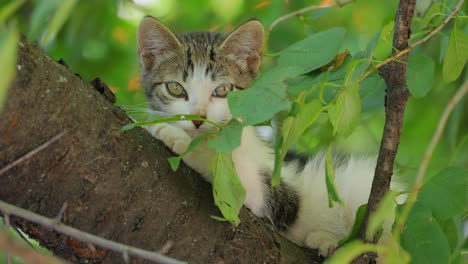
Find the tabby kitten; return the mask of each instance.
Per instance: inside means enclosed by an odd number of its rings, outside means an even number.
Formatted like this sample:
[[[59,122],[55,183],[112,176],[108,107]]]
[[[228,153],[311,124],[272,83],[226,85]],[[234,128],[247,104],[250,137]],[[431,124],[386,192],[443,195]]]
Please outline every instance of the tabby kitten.
[[[375,158],[349,156],[336,157],[334,161],[336,173],[335,183],[345,206],[336,205],[329,209],[325,179],[325,155],[306,157],[291,153],[286,156],[285,163],[281,173],[281,185],[274,188],[269,187],[274,163],[274,149],[259,137],[256,129],[251,126],[243,127],[241,145],[232,152],[233,163],[246,192],[244,204],[257,216],[268,218],[277,230],[289,239],[302,246],[319,249],[320,254],[325,256],[336,247],[339,241],[348,235],[354,222],[355,214],[360,205],[367,203],[375,166]],[[263,26],[256,20],[248,21],[229,34],[201,32],[186,33],[175,35],[157,20],[151,17],[145,17],[140,24],[138,32],[138,51],[142,77],[141,81],[146,93],[151,112],[165,115],[186,114],[198,115],[218,123],[226,123],[231,117],[226,97],[229,92],[247,89],[258,73],[261,60],[264,34]],[[147,128],[152,135],[162,141],[177,154],[183,153],[194,136],[216,129],[213,125],[199,121],[180,121],[175,123],[158,124]],[[200,173],[207,181],[211,182],[212,177],[209,167],[214,151],[204,142],[182,159],[186,164]],[[392,218],[384,226],[384,236],[388,236]]]

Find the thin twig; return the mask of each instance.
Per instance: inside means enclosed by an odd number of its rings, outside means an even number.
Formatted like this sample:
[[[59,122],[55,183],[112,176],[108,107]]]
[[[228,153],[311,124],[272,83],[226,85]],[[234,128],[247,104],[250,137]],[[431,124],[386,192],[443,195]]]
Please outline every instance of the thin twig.
[[[424,155],[418,171],[416,179],[415,186],[409,195],[408,199],[400,216],[397,220],[396,227],[394,230],[394,236],[397,240],[401,234],[403,227],[416,200],[423,183],[423,180],[427,170],[430,161],[434,151],[443,133],[445,127],[452,111],[463,97],[464,95],[468,93],[468,80],[462,86],[456,94],[452,98],[447,105],[444,111],[439,120],[438,125],[434,133],[430,143]]]
[[[33,156],[53,143],[60,139],[64,135],[64,131],[55,136],[45,142],[38,147],[29,152],[11,163],[0,169],[0,175],[1,175],[10,169],[14,167],[20,163]]]
[[[186,263],[162,255],[155,252],[149,251],[119,243],[102,238],[79,230],[65,225],[62,223],[58,223],[53,219],[47,218],[26,210],[4,202],[0,200],[0,210],[6,215],[14,215],[49,228],[55,231],[74,238],[85,243],[90,243],[100,247],[121,253],[123,256],[127,251],[127,254],[158,263],[169,264],[175,264]]]
[[[452,18],[457,14],[461,7],[464,1],[465,0],[460,0],[453,11],[439,26],[428,33],[425,37],[411,45],[408,45],[408,47],[401,51],[400,51],[395,55],[386,59],[378,64],[372,67],[361,76],[357,80],[358,83],[365,79],[367,77],[373,72],[378,69],[392,61],[394,61],[403,55],[406,54],[416,47],[424,43],[433,36],[437,33],[444,27],[445,27]]]
[[[370,194],[366,209],[359,232],[360,239],[369,243],[376,243],[379,238],[375,235],[371,237],[367,236],[367,229],[369,221],[369,217],[377,210],[384,196],[389,190],[393,172],[394,162],[400,141],[404,114],[407,100],[409,96],[406,81],[406,63],[408,60],[408,55],[402,55],[401,59],[404,63],[391,62],[379,70],[386,84],[385,115],[385,123],[373,180]],[[395,55],[395,50],[403,50],[407,48],[411,30],[411,23],[416,3],[416,0],[400,0],[397,9],[395,19],[395,28],[393,36],[393,44],[394,49],[389,57]],[[374,253],[367,253],[357,258],[354,263],[363,263],[367,257],[373,259],[376,257]]]
[[[64,213],[67,208],[68,204],[65,201],[61,208],[58,214],[54,219],[55,223],[60,223]]]
[[[271,23],[267,30],[267,33],[270,33],[272,31],[274,27],[288,19],[294,17],[303,15],[305,13],[316,10],[333,7],[337,7],[335,6],[341,7],[350,3],[354,1],[352,0],[345,0],[341,2],[340,1],[336,1],[333,3],[322,4],[309,6],[295,11],[282,16],[277,19]]]

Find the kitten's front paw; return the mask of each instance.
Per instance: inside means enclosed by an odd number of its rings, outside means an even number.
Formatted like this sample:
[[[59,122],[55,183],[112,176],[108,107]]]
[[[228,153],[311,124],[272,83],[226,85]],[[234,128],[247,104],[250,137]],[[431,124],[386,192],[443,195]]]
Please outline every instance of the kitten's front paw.
[[[163,142],[167,146],[176,154],[180,154],[186,150],[192,139],[183,129],[164,123],[162,124],[158,124],[147,127],[144,128],[155,137]]]
[[[314,248],[318,249],[319,251],[320,256],[326,257],[334,253],[335,250],[339,241],[336,235],[329,232],[323,231],[314,231],[316,232],[312,232],[308,233],[305,243],[307,247]]]

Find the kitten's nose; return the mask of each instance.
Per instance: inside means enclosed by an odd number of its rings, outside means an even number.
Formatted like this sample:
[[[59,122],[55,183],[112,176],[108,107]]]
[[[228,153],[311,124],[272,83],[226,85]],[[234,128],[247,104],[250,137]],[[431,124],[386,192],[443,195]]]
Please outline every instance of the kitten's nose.
[[[196,128],[199,128],[204,122],[200,120],[192,120],[192,122]]]

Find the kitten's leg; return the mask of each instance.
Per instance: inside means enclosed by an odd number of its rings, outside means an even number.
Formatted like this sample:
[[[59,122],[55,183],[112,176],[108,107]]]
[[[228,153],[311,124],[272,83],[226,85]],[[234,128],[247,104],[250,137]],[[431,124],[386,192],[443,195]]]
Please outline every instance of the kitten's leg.
[[[164,123],[162,124],[158,124],[150,126],[145,128],[148,132],[156,138],[160,140],[167,146],[176,154],[180,154],[186,150],[192,139],[183,129],[173,126],[169,124]]]
[[[307,235],[305,243],[307,247],[313,248],[317,248],[319,251],[320,255],[325,257],[334,252],[337,246],[339,241],[339,237],[335,234],[330,232],[324,231],[313,231],[315,232],[311,232]]]
[[[176,154],[181,154],[186,150],[192,139],[183,129],[173,126],[169,124],[163,123],[144,128],[148,131],[155,137],[160,140]],[[211,182],[212,178],[209,168],[211,159],[214,153],[212,149],[206,146],[206,142],[201,142],[197,147],[183,157],[184,163],[201,174],[206,181]]]

